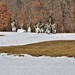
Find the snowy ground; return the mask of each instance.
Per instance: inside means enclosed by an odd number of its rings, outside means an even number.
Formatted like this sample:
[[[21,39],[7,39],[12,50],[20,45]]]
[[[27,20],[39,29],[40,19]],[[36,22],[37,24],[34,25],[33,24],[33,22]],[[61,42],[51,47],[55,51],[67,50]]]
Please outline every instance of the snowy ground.
[[[4,55],[3,57],[3,53],[1,56],[0,54],[0,75],[75,75],[75,59],[74,58],[62,57],[56,57],[58,58],[51,57],[53,58],[44,56],[40,57],[34,57],[27,55],[23,56],[25,57],[21,57],[15,56],[15,57],[12,55],[8,56],[4,54]]]
[[[75,60],[74,58],[62,57],[47,57],[49,56],[45,57],[47,56],[37,57],[33,57],[28,55],[24,55],[24,57],[20,57],[11,55],[7,56],[6,54],[0,54],[0,75],[75,75]],[[0,39],[0,46],[4,46],[19,45],[24,45],[33,43],[46,41],[55,40],[75,40],[75,36],[74,32],[73,34],[56,34],[52,35],[54,34],[47,35],[49,34],[45,34],[29,33],[17,33],[13,32],[15,33],[9,32],[0,32],[0,35],[4,35],[6,36],[1,36]]]
[[[6,36],[1,36],[0,39],[0,46],[8,46],[21,45],[32,44],[33,43],[46,41],[55,40],[75,40],[75,34],[74,33],[72,34],[65,34],[67,33],[61,34],[53,34],[39,33],[25,33],[11,32],[0,32],[0,35],[4,35]]]

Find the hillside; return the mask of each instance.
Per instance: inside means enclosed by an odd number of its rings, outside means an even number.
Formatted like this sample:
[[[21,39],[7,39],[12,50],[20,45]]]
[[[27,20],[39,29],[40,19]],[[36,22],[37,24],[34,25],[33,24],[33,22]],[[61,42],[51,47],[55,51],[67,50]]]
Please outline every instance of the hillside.
[[[53,23],[56,23],[57,25],[57,32],[75,32],[75,16],[74,12],[75,14],[75,8],[74,10],[75,4],[75,0],[0,0],[0,2],[6,2],[8,7],[8,9],[10,12],[12,16],[12,20],[15,18],[17,21],[18,28],[21,22],[25,23],[24,24],[24,28],[26,29],[26,27],[27,23],[32,22],[32,26],[33,25],[38,22],[41,21],[46,23],[50,15],[51,15],[53,19]],[[33,26],[32,27],[33,29]],[[33,30],[34,32],[34,29]]]

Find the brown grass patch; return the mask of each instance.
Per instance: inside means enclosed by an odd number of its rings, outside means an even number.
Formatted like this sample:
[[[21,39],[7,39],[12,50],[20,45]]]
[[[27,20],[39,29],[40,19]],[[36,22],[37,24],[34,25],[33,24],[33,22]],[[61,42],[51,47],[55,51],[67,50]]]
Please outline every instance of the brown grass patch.
[[[71,57],[75,57],[75,41],[48,41],[50,42],[45,42],[33,44],[23,46],[19,46],[5,47],[0,47],[0,53],[4,53],[17,54],[29,54],[33,56],[42,56],[43,55],[55,57],[60,56],[66,56]]]

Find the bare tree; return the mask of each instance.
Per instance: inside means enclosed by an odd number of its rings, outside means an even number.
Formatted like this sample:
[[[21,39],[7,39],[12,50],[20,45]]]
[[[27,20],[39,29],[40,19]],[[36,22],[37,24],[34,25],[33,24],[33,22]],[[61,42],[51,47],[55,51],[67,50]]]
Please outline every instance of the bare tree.
[[[64,8],[65,10],[64,0],[61,1],[61,6],[62,18],[62,33],[65,32],[65,16],[64,13],[65,15],[65,11]]]

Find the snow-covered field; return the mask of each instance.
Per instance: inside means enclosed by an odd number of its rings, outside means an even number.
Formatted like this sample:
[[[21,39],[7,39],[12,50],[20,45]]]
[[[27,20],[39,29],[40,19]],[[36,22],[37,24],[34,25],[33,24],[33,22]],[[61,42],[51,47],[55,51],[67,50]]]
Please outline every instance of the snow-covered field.
[[[9,55],[9,56],[5,54],[0,54],[0,75],[75,75],[75,60],[74,58],[70,58],[63,56],[65,57],[50,57],[46,56],[38,57],[33,57],[29,55],[24,55],[24,57],[20,57],[12,55]],[[0,36],[0,46],[4,46],[19,45],[24,45],[33,43],[46,41],[55,40],[75,40],[75,36],[74,32],[73,34],[65,34],[67,33],[61,34],[56,34],[52,35],[54,34],[47,35],[49,34],[45,34],[29,33],[20,33],[12,32],[14,33],[10,32],[0,32],[0,35],[6,35],[4,36]]]
[[[23,56],[25,57],[21,57],[15,56],[15,57],[12,55],[8,56],[4,54],[1,54],[0,57],[0,75],[75,75],[75,59],[74,58],[62,57],[56,57],[58,58],[52,57],[48,57],[44,56],[40,57],[34,57],[27,55]]]
[[[54,40],[75,40],[75,34],[73,33],[74,34],[68,33],[70,34],[63,33],[65,34],[58,34],[60,33],[56,34],[52,34],[40,33],[25,33],[11,32],[0,32],[0,35],[4,35],[6,36],[1,36],[0,39],[0,46],[10,46],[19,45],[23,45],[35,43],[40,42]]]

